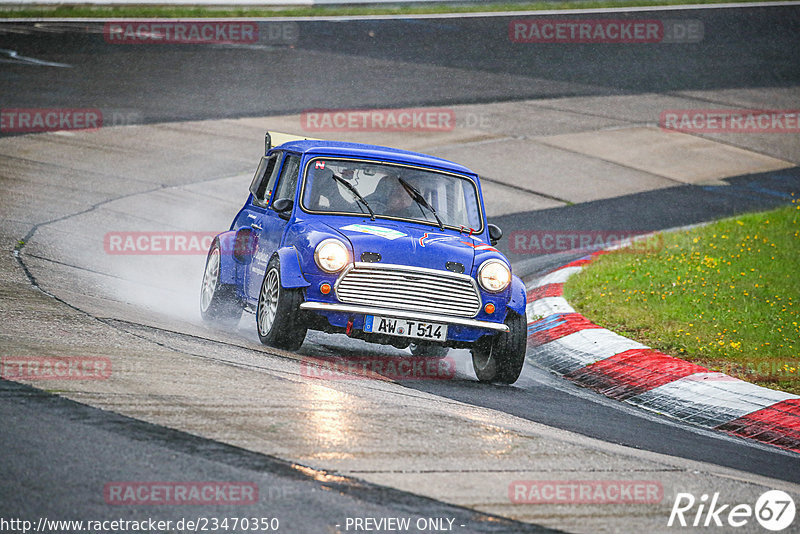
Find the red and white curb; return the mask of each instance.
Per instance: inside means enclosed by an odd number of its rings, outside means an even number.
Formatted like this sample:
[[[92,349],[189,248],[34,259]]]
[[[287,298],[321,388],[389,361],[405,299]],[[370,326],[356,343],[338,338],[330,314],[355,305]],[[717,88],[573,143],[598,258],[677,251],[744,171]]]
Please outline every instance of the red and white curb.
[[[602,252],[596,252],[553,271],[527,286],[528,358],[537,364],[553,371],[580,385],[597,391],[609,397],[693,424],[756,440],[800,453],[800,396],[764,388],[662,353],[596,325],[575,311],[563,297],[563,283]]]

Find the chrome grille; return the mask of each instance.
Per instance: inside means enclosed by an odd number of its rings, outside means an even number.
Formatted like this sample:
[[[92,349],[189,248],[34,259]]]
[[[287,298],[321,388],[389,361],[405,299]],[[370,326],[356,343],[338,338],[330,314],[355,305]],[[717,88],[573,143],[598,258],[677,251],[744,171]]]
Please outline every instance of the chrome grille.
[[[337,297],[343,303],[357,304],[391,309],[443,314],[462,317],[474,317],[480,310],[481,302],[475,281],[468,275],[430,269],[393,265],[355,263],[352,267],[348,268],[338,280],[335,288]]]

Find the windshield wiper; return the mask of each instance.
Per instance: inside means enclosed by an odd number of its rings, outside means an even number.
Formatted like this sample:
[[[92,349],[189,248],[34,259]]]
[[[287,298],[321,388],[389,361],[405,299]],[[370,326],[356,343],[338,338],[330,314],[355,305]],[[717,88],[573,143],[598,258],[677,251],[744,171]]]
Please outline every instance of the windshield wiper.
[[[335,174],[332,174],[333,179],[334,179],[343,185],[353,194],[355,198],[363,204],[367,209],[369,211],[371,220],[374,221],[375,219],[375,215],[374,211],[369,204],[353,185],[343,178]]]
[[[444,230],[444,226],[442,221],[435,210],[424,197],[419,190],[402,178],[398,178],[404,189],[417,204],[428,209],[434,216],[441,230]]]

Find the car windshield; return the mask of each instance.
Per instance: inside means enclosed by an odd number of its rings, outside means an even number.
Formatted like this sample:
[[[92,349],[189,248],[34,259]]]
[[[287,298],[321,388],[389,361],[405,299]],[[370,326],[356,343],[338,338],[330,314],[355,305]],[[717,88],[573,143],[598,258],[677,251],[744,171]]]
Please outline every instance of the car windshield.
[[[441,224],[458,228],[462,227],[483,230],[476,185],[466,177],[413,167],[353,160],[318,158],[309,162],[306,169],[302,203],[304,209],[311,212],[325,212],[362,215],[419,221],[437,225]]]

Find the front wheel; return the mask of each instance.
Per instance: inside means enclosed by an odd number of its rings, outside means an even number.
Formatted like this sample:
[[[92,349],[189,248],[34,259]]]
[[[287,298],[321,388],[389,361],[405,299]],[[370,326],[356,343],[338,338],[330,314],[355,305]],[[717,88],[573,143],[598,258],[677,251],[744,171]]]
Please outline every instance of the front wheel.
[[[473,366],[478,379],[482,382],[490,382],[512,384],[517,380],[521,373],[525,358],[527,331],[527,326],[524,317],[509,310],[505,323],[509,327],[509,331],[497,334],[490,338],[484,338],[478,341],[472,349]]]
[[[297,288],[282,288],[280,274],[280,262],[277,255],[272,258],[268,264],[260,292],[256,316],[257,329],[260,340],[263,344],[287,350],[294,350],[299,349],[303,342],[307,332],[307,327],[301,322],[299,306],[303,301],[302,290]]]
[[[243,310],[242,306],[236,297],[234,286],[221,283],[221,262],[219,241],[215,240],[208,254],[201,289],[200,307],[202,319],[208,322],[221,324],[234,327],[239,322]]]

